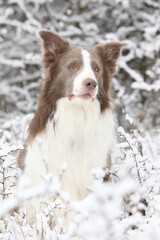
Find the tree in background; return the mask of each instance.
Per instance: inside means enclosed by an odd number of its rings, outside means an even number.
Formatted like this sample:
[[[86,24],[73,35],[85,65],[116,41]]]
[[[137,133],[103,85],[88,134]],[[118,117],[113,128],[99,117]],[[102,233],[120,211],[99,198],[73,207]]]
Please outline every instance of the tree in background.
[[[146,233],[145,237],[150,240],[153,236],[152,231],[153,226],[157,226],[155,233],[159,234],[156,216],[159,220],[159,200],[160,186],[159,182],[160,138],[160,29],[160,5],[158,0],[142,0],[138,1],[132,0],[67,0],[1,0],[0,5],[0,127],[3,131],[0,137],[0,189],[2,198],[9,193],[10,187],[18,173],[15,168],[15,158],[10,154],[20,148],[7,145],[23,143],[28,125],[36,108],[39,92],[44,76],[40,68],[41,54],[41,44],[38,32],[41,28],[51,30],[56,32],[68,40],[73,45],[92,47],[101,42],[114,41],[124,41],[128,43],[119,62],[119,73],[113,80],[113,100],[116,106],[115,113],[118,120],[116,127],[120,126],[117,130],[118,142],[115,154],[115,163],[111,171],[106,170],[105,174],[116,178],[121,183],[121,188],[129,176],[136,181],[137,187],[132,189],[132,193],[126,189],[119,193],[120,203],[123,214],[118,215],[118,211],[111,216],[107,211],[103,216],[94,210],[98,204],[97,199],[98,190],[92,190],[96,193],[86,205],[88,210],[89,202],[94,202],[91,211],[95,213],[96,218],[103,222],[107,221],[106,229],[109,229],[110,220],[114,227],[104,232],[100,239],[111,239],[111,234],[113,240],[122,239],[127,231],[131,239],[142,239],[137,230],[133,238],[129,230],[139,228],[142,233]],[[29,229],[22,220],[21,214],[17,223],[12,220],[5,220],[6,228],[3,232],[12,232],[13,224],[17,229],[22,228]],[[114,209],[118,189],[115,185],[115,196],[108,185],[108,193],[109,197],[106,203]],[[138,212],[144,213],[145,206],[148,205],[145,222],[135,217]],[[129,193],[125,200],[126,205],[122,204],[123,196],[122,192]],[[49,228],[44,219],[38,229],[44,224],[48,230]],[[91,234],[90,225],[88,221],[87,234]],[[116,228],[121,229],[121,235],[116,235]],[[21,235],[14,235],[15,239],[22,238],[23,234]],[[33,237],[37,228],[35,227],[34,231],[30,229]],[[83,237],[86,233],[83,227],[81,233]],[[106,199],[102,198],[104,209]],[[95,236],[99,234],[97,226]],[[127,174],[122,171],[125,167]],[[148,220],[150,226],[146,225]],[[14,175],[12,170],[14,165]],[[151,233],[151,238],[147,237]],[[111,198],[115,201],[110,202]],[[140,201],[143,206],[139,205]]]

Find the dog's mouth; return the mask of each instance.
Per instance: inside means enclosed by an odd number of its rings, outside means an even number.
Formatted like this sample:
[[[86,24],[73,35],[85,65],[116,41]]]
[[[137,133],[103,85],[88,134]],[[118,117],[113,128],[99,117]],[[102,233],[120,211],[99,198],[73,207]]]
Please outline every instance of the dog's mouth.
[[[90,93],[87,93],[79,95],[70,94],[69,96],[69,100],[74,100],[72,99],[78,98],[84,100],[91,100],[93,103],[94,99],[93,97]]]

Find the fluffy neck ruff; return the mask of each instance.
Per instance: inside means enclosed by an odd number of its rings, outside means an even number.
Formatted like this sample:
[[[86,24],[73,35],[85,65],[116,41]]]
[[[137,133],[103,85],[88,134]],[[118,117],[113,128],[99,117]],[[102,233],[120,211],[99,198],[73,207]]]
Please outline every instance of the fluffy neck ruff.
[[[110,109],[106,109],[102,114],[98,100],[91,102],[81,101],[77,99],[71,102],[68,98],[63,98],[57,101],[57,109],[53,119],[49,120],[45,130],[37,136],[29,146],[26,161],[25,174],[31,176],[35,183],[40,182],[42,173],[46,172],[46,167],[44,161],[44,156],[47,160],[49,173],[58,176],[61,172],[63,163],[66,162],[68,166],[67,169],[63,175],[62,182],[63,189],[70,192],[71,196],[75,199],[82,199],[87,195],[86,186],[91,182],[92,178],[91,170],[94,168],[105,167],[107,164],[107,154],[114,141],[114,123],[111,111]],[[35,169],[37,171],[31,171],[31,169]]]

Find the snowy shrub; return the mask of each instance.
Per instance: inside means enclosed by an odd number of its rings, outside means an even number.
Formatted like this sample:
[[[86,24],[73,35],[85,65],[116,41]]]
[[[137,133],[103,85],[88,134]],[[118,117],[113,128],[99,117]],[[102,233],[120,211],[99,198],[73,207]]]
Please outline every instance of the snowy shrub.
[[[67,0],[9,0],[0,2],[0,127],[4,132],[0,131],[0,239],[6,240],[29,239],[75,239],[78,234],[83,239],[117,240],[132,239],[142,240],[159,239],[160,231],[160,160],[160,46],[160,23],[159,0],[142,0],[138,1],[132,0]],[[37,100],[44,75],[40,69],[41,53],[41,42],[37,32],[42,28],[49,29],[58,33],[69,40],[72,45],[92,47],[101,42],[114,41],[126,41],[128,45],[119,61],[118,75],[113,80],[113,100],[115,108],[115,117],[117,121],[117,143],[113,152],[113,166],[109,169],[92,170],[96,180],[90,188],[91,194],[81,202],[74,202],[61,191],[60,179],[46,175],[44,179],[44,184],[40,188],[32,189],[26,180],[22,179],[19,184],[19,190],[16,196],[7,199],[14,191],[13,189],[20,172],[16,165],[16,156],[26,137],[27,128],[37,105]],[[13,214],[12,210],[16,207],[22,206],[22,202],[26,199],[38,196],[45,193],[49,193],[56,197],[57,195],[77,213],[67,230],[62,224],[61,219],[57,219],[57,225],[53,228],[48,219],[54,214],[52,210],[63,206],[61,202],[46,202],[46,209],[42,215],[37,214],[36,222],[32,225],[27,224],[25,208],[21,207],[18,213]]]
[[[16,164],[16,158],[12,154],[18,150],[23,148],[24,147],[20,146],[19,147],[15,145],[8,146],[4,141],[1,135],[2,135],[2,131],[0,129],[0,199],[1,201],[7,199],[10,194],[12,194],[13,190],[12,189],[16,183],[16,179],[17,180],[19,171]]]

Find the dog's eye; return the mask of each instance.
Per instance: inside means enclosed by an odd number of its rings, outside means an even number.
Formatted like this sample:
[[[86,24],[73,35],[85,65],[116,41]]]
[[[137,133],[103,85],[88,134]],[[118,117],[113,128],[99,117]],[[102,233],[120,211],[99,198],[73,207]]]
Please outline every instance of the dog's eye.
[[[71,63],[73,64],[71,64],[67,67],[71,70],[77,69],[76,68],[75,64]]]
[[[93,70],[95,71],[93,72],[99,72],[100,70],[98,66],[95,66]]]

